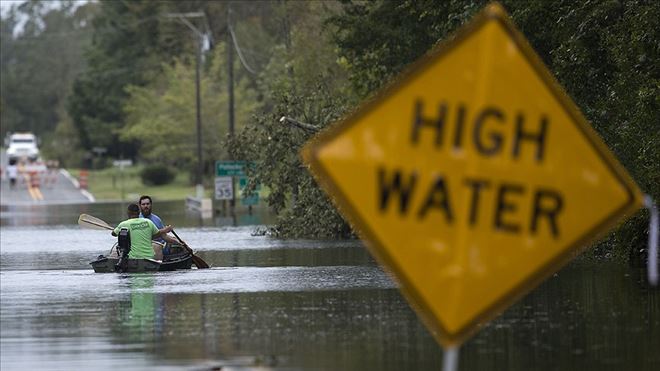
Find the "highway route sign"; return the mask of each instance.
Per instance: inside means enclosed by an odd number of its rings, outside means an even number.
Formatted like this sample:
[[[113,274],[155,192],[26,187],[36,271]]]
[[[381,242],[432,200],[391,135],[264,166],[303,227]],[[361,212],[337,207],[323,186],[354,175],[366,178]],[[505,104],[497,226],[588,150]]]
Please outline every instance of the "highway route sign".
[[[234,196],[233,183],[231,176],[219,176],[215,178],[215,200],[232,200]]]

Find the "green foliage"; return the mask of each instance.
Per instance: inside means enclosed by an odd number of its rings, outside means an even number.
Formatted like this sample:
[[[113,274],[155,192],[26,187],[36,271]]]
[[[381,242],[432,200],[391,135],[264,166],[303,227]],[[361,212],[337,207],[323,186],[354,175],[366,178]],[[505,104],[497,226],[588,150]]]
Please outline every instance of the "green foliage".
[[[329,19],[330,23],[336,26],[337,32],[332,36],[350,72],[350,77],[357,92],[363,97],[372,93],[392,78],[405,67],[423,55],[435,44],[448,36],[482,7],[487,2],[483,1],[449,0],[445,1],[425,0],[405,0],[401,1],[345,2],[343,13]]]
[[[296,2],[283,4],[275,13],[290,21],[283,42],[275,47],[271,61],[262,71],[259,77],[260,87],[268,98],[265,103],[268,110],[260,114],[229,142],[232,157],[254,161],[256,165],[251,177],[251,185],[262,184],[272,190],[266,201],[279,216],[273,231],[281,237],[347,237],[352,235],[352,231],[318,187],[304,167],[298,154],[301,147],[317,130],[339,119],[351,104],[354,97],[348,88],[346,74],[326,33],[310,32],[314,25],[320,24],[327,15],[336,10],[321,3]],[[281,120],[284,115],[317,128],[312,130],[306,130]],[[295,18],[291,14],[299,14]]]
[[[515,22],[547,65],[640,186],[656,200],[660,199],[660,168],[658,116],[660,99],[660,72],[658,68],[660,31],[660,3],[644,1],[559,1],[532,0],[528,1],[503,1]],[[345,12],[330,21],[339,28],[335,40],[350,72],[354,87],[363,96],[368,95],[467,20],[486,3],[467,0],[433,1],[402,0],[404,1],[346,2]],[[635,217],[600,245],[597,250],[644,245],[645,217]]]
[[[7,131],[32,131],[41,138],[44,145],[50,142],[57,127],[69,119],[65,111],[65,101],[70,89],[71,83],[85,67],[82,52],[83,47],[90,42],[89,24],[94,15],[95,4],[76,4],[71,1],[61,1],[58,7],[49,6],[43,1],[31,1],[12,8],[2,16],[0,24],[0,106],[0,121],[2,125],[0,134],[3,138]]]
[[[268,204],[280,216],[273,232],[282,237],[349,237],[352,232],[305,169],[298,154],[301,147],[315,133],[292,126],[280,121],[282,115],[300,118],[306,122],[322,127],[338,119],[347,106],[342,96],[328,94],[329,89],[320,83],[306,94],[297,95],[287,94],[275,97],[276,105],[271,113],[266,113],[259,116],[257,122],[248,126],[229,142],[233,157],[250,160],[256,163],[250,178],[250,185],[261,184],[265,185],[272,191],[267,199]]]
[[[176,173],[166,165],[162,164],[153,164],[145,166],[141,171],[140,174],[143,184],[150,186],[156,186],[168,184],[174,180]]]
[[[163,63],[169,63],[185,49],[184,44],[190,44],[188,32],[183,38],[180,26],[175,30],[176,24],[163,16],[176,3],[139,0],[130,2],[118,1],[105,1],[99,3],[99,12],[93,21],[94,36],[92,44],[86,53],[88,69],[78,77],[73,87],[73,93],[69,101],[68,110],[79,133],[82,146],[87,149],[98,146],[107,148],[110,156],[134,156],[138,148],[134,143],[119,141],[118,134],[125,121],[123,107],[128,97],[127,85],[144,86],[160,73]]]
[[[534,47],[548,52],[540,54],[592,124],[641,188],[658,202],[660,195],[660,131],[658,117],[660,110],[660,70],[657,63],[660,57],[660,3],[641,1],[599,1],[586,4],[559,3],[549,8],[542,0],[519,7],[513,11],[514,18],[529,37]],[[640,213],[627,222],[607,239],[600,242],[595,251],[610,251],[615,250],[615,254],[623,254],[620,250],[640,250],[647,245],[648,223],[647,213]],[[539,29],[538,24],[545,24],[547,29]],[[542,23],[541,16],[548,20]]]
[[[158,161],[193,170],[197,170],[197,134],[196,119],[195,66],[178,59],[173,66],[164,65],[162,75],[151,83],[144,86],[134,86],[130,84],[127,88],[128,98],[125,106],[126,124],[119,137],[127,141],[139,141],[142,145],[139,157],[148,161]],[[200,82],[201,110],[201,134],[204,169],[211,170],[216,160],[226,158],[226,149],[219,145],[225,138],[228,132],[227,122],[221,118],[227,117],[228,101],[226,74],[223,68],[225,45],[218,45],[214,50],[208,72],[204,72]],[[252,112],[259,106],[254,89],[250,88],[248,79],[242,78],[235,82],[234,92],[235,98],[235,114],[236,128],[241,129],[249,119]]]
[[[78,134],[70,119],[64,112],[61,120],[58,124],[54,132],[46,136],[42,143],[40,150],[45,158],[58,160],[62,167],[77,167],[85,165],[81,162],[84,157],[84,153],[80,146]]]

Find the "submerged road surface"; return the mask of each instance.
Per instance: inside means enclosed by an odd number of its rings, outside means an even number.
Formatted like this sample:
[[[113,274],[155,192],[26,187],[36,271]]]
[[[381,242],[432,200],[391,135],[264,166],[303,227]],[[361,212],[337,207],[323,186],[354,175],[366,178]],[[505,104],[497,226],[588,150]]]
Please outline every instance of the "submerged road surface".
[[[107,231],[81,229],[75,222],[79,213],[86,212],[114,224],[123,217],[124,204],[94,204],[15,208],[40,210],[43,220],[19,212],[5,216],[0,227],[0,370],[104,370],[328,370],[359,371],[440,370],[442,363],[442,350],[401,295],[396,284],[379,267],[358,241],[281,240],[253,233],[256,226],[195,226],[194,217],[185,213],[182,202],[158,202],[159,212],[167,221],[177,225],[177,232],[212,268],[142,274],[95,274],[88,263],[100,254],[106,254],[115,240]],[[660,370],[660,291],[645,286],[643,273],[613,262],[574,261],[488,324],[460,348],[459,370],[546,370],[551,371]]]
[[[27,164],[19,167],[19,175],[15,187],[10,187],[10,183],[6,173],[6,168],[8,164],[4,151],[1,156],[2,175],[0,185],[0,205],[64,204],[69,203],[78,203],[93,202],[93,197],[85,191],[78,188],[77,181],[68,174],[65,170],[59,169],[47,169],[45,165],[41,164]]]

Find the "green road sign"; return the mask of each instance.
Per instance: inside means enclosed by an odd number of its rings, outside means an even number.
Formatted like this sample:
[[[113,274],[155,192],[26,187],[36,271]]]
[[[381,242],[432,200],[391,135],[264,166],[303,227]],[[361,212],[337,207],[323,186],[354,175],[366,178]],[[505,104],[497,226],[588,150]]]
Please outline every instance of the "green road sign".
[[[245,188],[248,183],[248,177],[239,177],[239,186],[241,198],[241,204],[246,206],[253,205],[257,205],[259,202],[259,191],[261,188],[260,184],[257,185],[254,191],[254,193],[249,196],[244,196]]]
[[[254,166],[254,163],[245,161],[216,161],[216,176],[220,177],[223,176],[246,176],[246,170],[248,166]]]
[[[233,195],[231,177],[238,177],[241,202],[244,205],[256,205],[259,201],[258,191],[260,190],[260,185],[257,186],[255,194],[245,197],[244,198],[243,193],[248,181],[247,176],[247,168],[256,166],[253,162],[243,161],[216,161],[216,199],[232,199]]]

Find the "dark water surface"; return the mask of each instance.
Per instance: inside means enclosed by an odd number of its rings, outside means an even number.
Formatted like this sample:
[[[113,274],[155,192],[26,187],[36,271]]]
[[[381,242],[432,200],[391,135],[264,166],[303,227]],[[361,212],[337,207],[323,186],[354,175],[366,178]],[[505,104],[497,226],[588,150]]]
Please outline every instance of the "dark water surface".
[[[162,219],[177,226],[177,231],[213,269],[149,274],[94,274],[88,263],[99,254],[105,254],[114,240],[107,232],[81,229],[75,224],[81,212],[95,215],[114,225],[123,218],[123,204],[68,205],[37,208],[3,208],[0,219],[0,370],[65,370],[86,369],[113,370],[183,370],[236,369],[315,370],[441,370],[442,351],[397,290],[396,284],[382,271],[358,241],[284,241],[251,234],[259,225],[273,222],[264,210],[231,218],[202,219],[191,213],[180,212],[182,203],[157,203]],[[597,263],[581,261],[570,264],[485,327],[461,348],[459,370],[660,370],[660,290],[646,288],[640,272],[616,263]]]

